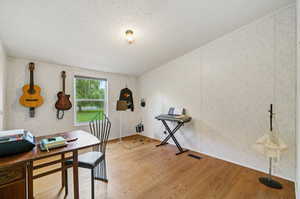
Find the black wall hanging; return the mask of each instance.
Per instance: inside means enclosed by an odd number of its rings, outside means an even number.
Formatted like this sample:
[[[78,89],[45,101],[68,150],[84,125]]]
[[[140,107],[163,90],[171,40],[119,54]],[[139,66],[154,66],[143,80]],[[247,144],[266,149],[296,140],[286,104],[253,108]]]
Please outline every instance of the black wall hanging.
[[[131,109],[131,111],[135,111],[134,110],[133,95],[131,90],[126,87],[127,88],[125,88],[120,91],[120,95],[119,100],[122,101],[126,101],[127,103],[128,110],[129,109]]]
[[[144,98],[142,98],[140,103],[141,107],[145,107],[146,106],[146,102]]]

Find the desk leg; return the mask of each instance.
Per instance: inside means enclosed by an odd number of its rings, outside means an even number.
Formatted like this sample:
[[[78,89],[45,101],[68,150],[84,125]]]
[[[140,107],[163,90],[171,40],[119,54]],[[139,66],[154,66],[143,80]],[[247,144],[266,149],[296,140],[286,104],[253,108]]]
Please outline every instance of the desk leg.
[[[61,154],[62,163],[61,164],[62,169],[61,173],[61,177],[62,187],[63,189],[66,185],[65,178],[65,168],[66,170],[65,165],[65,154],[63,154],[65,153]]]
[[[73,175],[74,191],[74,197],[75,199],[79,199],[79,184],[78,169],[78,151],[76,150],[77,151],[73,151]]]
[[[28,178],[27,180],[28,184],[28,199],[34,199],[33,192],[33,161],[29,161],[27,166]]]

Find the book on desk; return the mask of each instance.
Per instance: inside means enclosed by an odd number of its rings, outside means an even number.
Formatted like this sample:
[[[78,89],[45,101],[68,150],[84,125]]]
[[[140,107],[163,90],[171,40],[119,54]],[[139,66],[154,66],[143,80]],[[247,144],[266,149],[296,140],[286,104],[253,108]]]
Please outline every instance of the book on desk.
[[[56,136],[58,137],[46,138],[41,140],[40,143],[40,147],[42,151],[50,151],[48,150],[53,149],[66,146],[67,144],[67,143],[66,139],[60,136]]]

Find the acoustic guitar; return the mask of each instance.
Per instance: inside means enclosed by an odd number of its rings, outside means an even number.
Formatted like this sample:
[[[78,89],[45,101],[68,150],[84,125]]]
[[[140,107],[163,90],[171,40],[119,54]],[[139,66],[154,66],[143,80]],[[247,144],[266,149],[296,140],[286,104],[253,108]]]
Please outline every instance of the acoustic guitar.
[[[35,108],[40,106],[42,105],[44,101],[42,96],[40,95],[41,91],[41,89],[38,85],[34,85],[34,74],[35,64],[33,63],[29,63],[30,79],[30,84],[28,85],[23,86],[23,94],[20,98],[19,100],[20,104],[26,107],[29,107],[30,109],[30,117],[34,117],[34,112]]]
[[[65,86],[66,72],[64,71],[63,70],[61,74],[62,80],[62,84],[63,90],[59,92],[58,93],[57,95],[58,99],[56,103],[55,102],[55,106],[57,110],[57,117],[58,119],[62,119],[63,115],[61,116],[59,116],[59,111],[63,111],[70,110],[72,108],[72,104],[70,100],[70,95],[67,95],[65,92]]]

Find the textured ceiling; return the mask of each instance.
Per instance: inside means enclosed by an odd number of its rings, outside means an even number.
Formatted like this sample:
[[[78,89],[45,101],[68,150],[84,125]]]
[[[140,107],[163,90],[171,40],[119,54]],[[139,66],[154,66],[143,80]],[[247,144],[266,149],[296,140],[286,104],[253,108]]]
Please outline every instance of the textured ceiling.
[[[203,1],[195,0],[54,0],[48,1],[26,0],[0,0],[0,38],[3,42],[10,56],[29,58],[60,64],[70,65],[110,72],[123,73],[137,75],[156,67],[223,35],[269,13],[273,10],[295,2],[295,0],[228,0],[224,1],[216,0]],[[136,37],[136,42],[130,46],[124,39],[124,32],[129,28],[134,29]]]

